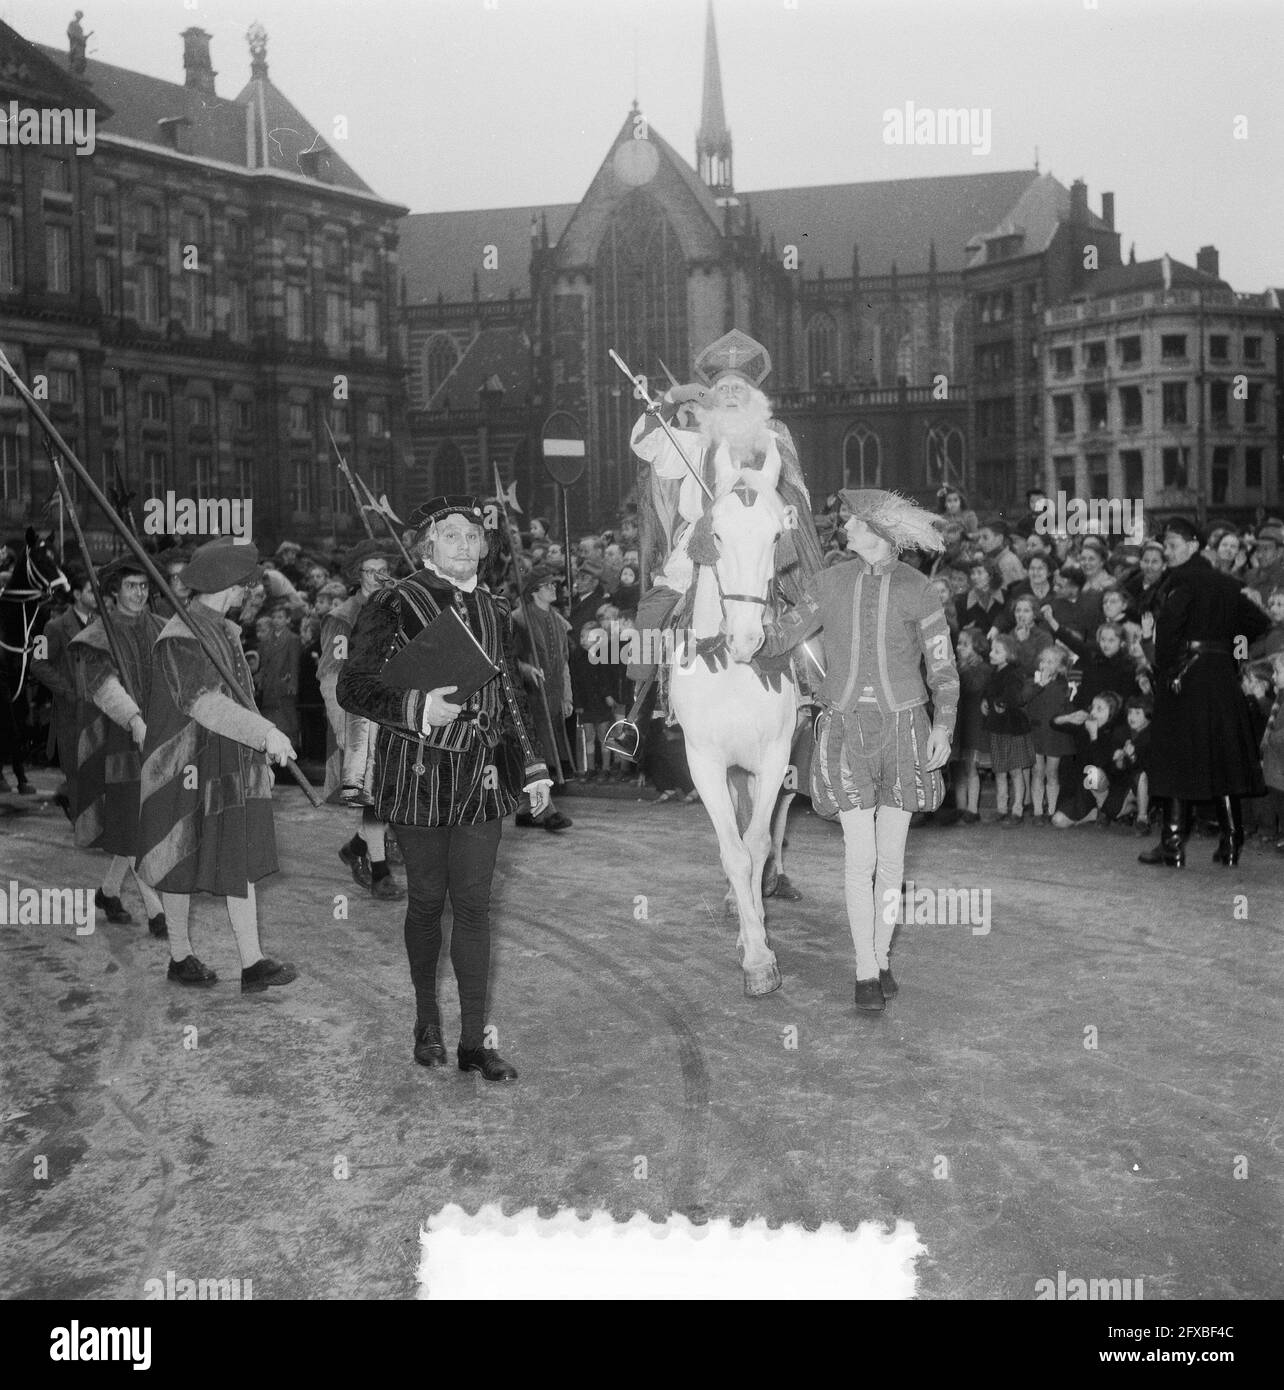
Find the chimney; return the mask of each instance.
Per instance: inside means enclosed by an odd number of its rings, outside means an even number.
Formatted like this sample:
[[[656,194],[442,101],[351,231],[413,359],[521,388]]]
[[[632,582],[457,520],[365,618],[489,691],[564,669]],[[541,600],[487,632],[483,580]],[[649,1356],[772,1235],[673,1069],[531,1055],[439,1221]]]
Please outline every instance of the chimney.
[[[1070,201],[1069,222],[1073,225],[1081,225],[1086,224],[1088,215],[1087,196],[1087,185],[1082,179],[1078,179],[1073,182],[1070,191]]]
[[[1211,244],[1200,248],[1197,253],[1196,263],[1197,269],[1216,278],[1220,278],[1219,261],[1219,254],[1217,248]]]
[[[1102,219],[1111,230],[1115,230],[1115,197],[1113,192],[1103,192],[1101,202],[1102,210],[1101,214]]]
[[[211,35],[198,27],[190,27],[181,34],[184,41],[184,67],[186,71],[186,88],[214,95],[215,91],[214,79],[216,75],[212,67],[209,47]]]

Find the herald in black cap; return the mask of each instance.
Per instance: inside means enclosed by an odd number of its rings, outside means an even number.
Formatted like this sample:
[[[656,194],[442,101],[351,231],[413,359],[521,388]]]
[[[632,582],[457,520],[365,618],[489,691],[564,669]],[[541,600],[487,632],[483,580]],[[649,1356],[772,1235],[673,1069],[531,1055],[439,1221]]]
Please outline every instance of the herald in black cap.
[[[421,529],[448,516],[458,514],[480,526],[484,526],[484,513],[478,498],[472,495],[442,495],[432,499],[415,511],[410,518],[411,524]]]

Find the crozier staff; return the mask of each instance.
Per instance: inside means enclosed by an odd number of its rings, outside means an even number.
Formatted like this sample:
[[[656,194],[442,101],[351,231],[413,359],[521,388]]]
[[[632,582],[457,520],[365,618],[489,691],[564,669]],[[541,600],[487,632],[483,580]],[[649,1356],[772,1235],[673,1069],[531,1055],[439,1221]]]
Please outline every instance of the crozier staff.
[[[461,1071],[479,1071],[488,1082],[516,1080],[516,1070],[483,1044],[490,954],[490,893],[503,820],[516,809],[524,792],[536,817],[548,807],[552,778],[534,749],[527,715],[510,675],[515,662],[508,603],[478,585],[478,567],[486,546],[482,508],[474,496],[441,496],[414,514],[423,569],[371,596],[357,620],[336,693],[342,707],[377,723],[368,782],[377,817],[392,826],[403,853],[408,891],[405,939],[417,1007],[413,1056],[428,1067],[447,1064],[436,986],[443,910],[448,892],[453,910],[451,956],[460,995],[461,1031],[456,1060]],[[447,683],[430,690],[398,688],[382,678],[386,662],[451,606],[500,672],[462,704],[451,700],[458,686]]]
[[[800,605],[766,627],[762,653],[779,656],[823,628],[827,673],[822,684],[811,773],[811,797],[818,814],[841,820],[845,850],[846,903],[857,959],[856,1008],[879,1013],[897,992],[888,954],[900,910],[906,841],[912,813],[936,811],[944,796],[941,769],[948,758],[957,712],[960,683],[941,599],[929,578],[896,557],[910,547],[938,552],[945,544],[929,513],[898,494],[876,490],[841,491],[847,542],[858,558],[819,571],[808,580]],[[930,722],[925,708],[930,698],[934,709]]]

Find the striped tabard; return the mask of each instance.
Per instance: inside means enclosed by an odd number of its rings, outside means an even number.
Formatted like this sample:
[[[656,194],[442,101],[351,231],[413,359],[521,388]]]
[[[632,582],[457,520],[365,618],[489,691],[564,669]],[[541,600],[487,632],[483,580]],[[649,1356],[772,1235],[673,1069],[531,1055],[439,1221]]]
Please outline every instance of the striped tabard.
[[[358,618],[337,688],[338,702],[348,711],[373,720],[379,725],[366,785],[379,819],[388,823],[424,826],[473,823],[505,817],[516,808],[523,788],[549,773],[532,746],[528,711],[509,674],[513,660],[511,618],[506,601],[479,587],[468,594],[425,568],[371,598]],[[393,687],[382,680],[384,664],[452,603],[488,655],[502,670],[467,702],[464,715],[447,726],[421,731],[427,692]]]

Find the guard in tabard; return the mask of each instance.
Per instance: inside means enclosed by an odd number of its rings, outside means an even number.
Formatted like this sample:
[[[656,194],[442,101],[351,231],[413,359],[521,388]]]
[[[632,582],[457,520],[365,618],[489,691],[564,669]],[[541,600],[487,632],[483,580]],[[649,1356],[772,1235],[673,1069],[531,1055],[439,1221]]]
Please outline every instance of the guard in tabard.
[[[514,811],[525,793],[535,816],[547,808],[552,778],[535,750],[526,709],[510,673],[516,667],[508,603],[478,585],[478,567],[486,547],[482,507],[472,496],[438,496],[413,515],[424,568],[371,596],[358,618],[336,692],[343,708],[378,723],[367,784],[377,817],[393,828],[404,857],[408,894],[405,940],[416,997],[415,1060],[428,1067],[447,1063],[436,985],[443,909],[449,892],[453,911],[451,956],[460,994],[461,1032],[457,1058],[461,1071],[479,1070],[488,1081],[516,1080],[517,1071],[483,1043],[490,950],[490,891],[504,818]],[[450,605],[454,607],[500,672],[463,704],[452,702],[453,684],[429,690],[401,689],[382,679],[386,663]]]

